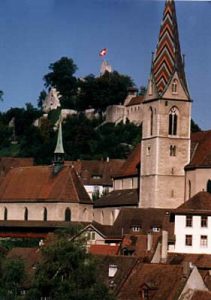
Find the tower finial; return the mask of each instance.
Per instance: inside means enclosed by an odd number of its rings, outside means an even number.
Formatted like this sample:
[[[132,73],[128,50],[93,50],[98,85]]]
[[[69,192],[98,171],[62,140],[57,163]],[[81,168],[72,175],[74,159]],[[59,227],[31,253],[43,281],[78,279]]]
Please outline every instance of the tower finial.
[[[53,162],[54,168],[54,174],[56,174],[60,171],[63,166],[64,162],[64,150],[63,146],[62,129],[62,119],[60,114],[59,123],[58,134],[57,138],[57,142],[56,147],[54,153],[54,158]]]

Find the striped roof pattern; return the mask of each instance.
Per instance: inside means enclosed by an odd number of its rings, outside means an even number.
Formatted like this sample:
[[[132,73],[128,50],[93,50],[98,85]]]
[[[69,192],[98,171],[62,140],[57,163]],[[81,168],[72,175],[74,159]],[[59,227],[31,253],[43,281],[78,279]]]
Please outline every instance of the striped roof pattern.
[[[161,25],[158,43],[154,58],[152,67],[152,71],[157,90],[160,96],[163,94],[176,70],[182,83],[187,92],[187,88],[185,76],[183,63],[181,55],[180,47],[178,30],[176,14],[175,5],[174,1],[167,0],[165,4],[163,19]]]

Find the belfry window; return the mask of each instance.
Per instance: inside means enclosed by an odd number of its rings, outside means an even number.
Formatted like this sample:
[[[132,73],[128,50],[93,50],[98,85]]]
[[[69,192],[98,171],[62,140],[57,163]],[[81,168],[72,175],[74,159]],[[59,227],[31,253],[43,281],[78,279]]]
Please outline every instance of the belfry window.
[[[153,133],[153,111],[151,107],[150,108],[150,135],[154,134]]]
[[[178,119],[177,110],[174,106],[170,111],[169,116],[169,135],[177,135],[177,125]]]
[[[173,94],[177,94],[178,90],[177,92],[178,83],[177,79],[174,79],[172,85],[172,92]]]
[[[207,182],[207,192],[210,193],[211,193],[211,182],[210,178]]]

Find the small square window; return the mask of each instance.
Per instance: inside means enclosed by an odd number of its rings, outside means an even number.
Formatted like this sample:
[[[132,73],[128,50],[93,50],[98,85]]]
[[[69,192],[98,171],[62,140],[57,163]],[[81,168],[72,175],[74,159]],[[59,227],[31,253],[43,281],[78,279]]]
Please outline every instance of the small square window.
[[[192,216],[186,216],[186,227],[192,227]]]
[[[200,241],[200,246],[203,247],[207,247],[208,245],[208,237],[206,235],[202,235]]]
[[[208,225],[208,217],[206,216],[202,216],[201,219],[201,227],[207,227]]]
[[[185,238],[185,245],[188,246],[192,246],[192,235],[186,235]]]

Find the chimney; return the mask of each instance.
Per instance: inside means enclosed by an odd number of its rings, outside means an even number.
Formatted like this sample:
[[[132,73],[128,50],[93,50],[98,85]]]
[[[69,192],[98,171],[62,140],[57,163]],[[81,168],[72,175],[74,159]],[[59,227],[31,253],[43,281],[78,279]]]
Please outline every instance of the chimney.
[[[185,262],[184,261],[182,265],[183,267],[183,277],[188,278],[189,275],[191,271],[191,266],[192,264],[190,262],[186,261]]]
[[[148,232],[147,237],[147,251],[151,251],[152,247],[153,237],[151,232]]]
[[[161,254],[161,263],[166,263],[167,259],[168,247],[168,232],[164,230],[162,232],[162,239]]]

